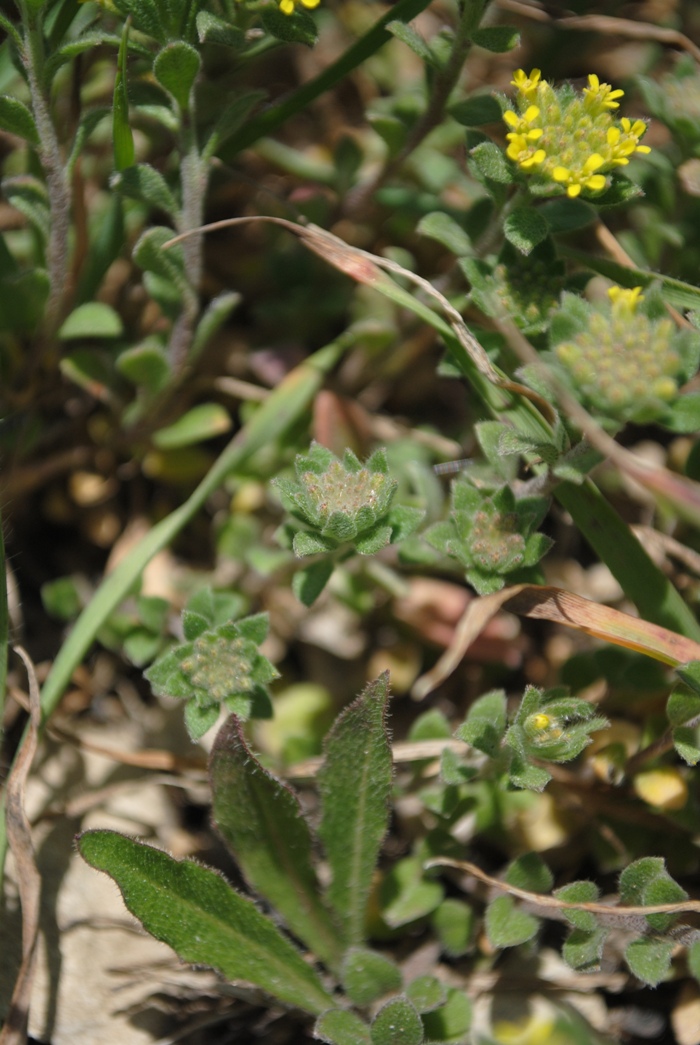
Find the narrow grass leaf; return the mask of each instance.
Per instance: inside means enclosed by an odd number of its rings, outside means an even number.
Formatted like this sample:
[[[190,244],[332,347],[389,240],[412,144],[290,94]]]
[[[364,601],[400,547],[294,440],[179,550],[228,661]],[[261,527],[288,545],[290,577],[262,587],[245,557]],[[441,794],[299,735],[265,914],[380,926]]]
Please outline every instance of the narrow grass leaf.
[[[219,874],[192,861],[177,861],[166,853],[112,831],[98,830],[82,834],[77,842],[80,853],[91,866],[110,875],[119,887],[127,907],[153,936],[171,946],[184,961],[214,967],[229,980],[242,980],[254,984],[283,1002],[314,1014],[320,1014],[333,1004],[313,969],[293,946],[255,906],[253,902],[234,891]]]
[[[211,756],[210,771],[213,796],[213,815],[217,828],[234,855],[251,887],[272,904],[288,926],[319,958],[332,967],[337,967],[340,959],[340,940],[337,928],[320,898],[320,888],[311,862],[312,838],[295,793],[262,767],[247,745],[239,721],[232,716],[218,733]]]
[[[346,944],[359,944],[363,939],[366,908],[380,847],[387,829],[392,775],[392,758],[386,727],[386,717],[389,698],[389,677],[387,672],[367,687],[355,701],[340,714],[326,741],[324,764],[318,779],[322,805],[322,816],[319,832],[324,844],[332,874],[328,896],[342,923]]]

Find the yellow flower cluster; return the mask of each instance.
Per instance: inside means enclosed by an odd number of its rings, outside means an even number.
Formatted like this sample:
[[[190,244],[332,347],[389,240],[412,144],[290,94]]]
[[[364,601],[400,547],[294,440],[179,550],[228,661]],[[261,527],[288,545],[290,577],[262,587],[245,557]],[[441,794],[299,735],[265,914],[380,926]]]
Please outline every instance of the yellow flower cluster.
[[[588,75],[588,86],[579,93],[567,88],[556,91],[542,78],[540,69],[533,69],[528,75],[521,69],[515,72],[512,84],[516,89],[516,109],[503,113],[508,129],[506,155],[524,171],[542,182],[561,186],[572,199],[583,193],[593,195],[601,193],[608,185],[607,173],[628,163],[634,153],[649,153],[651,148],[639,143],[647,128],[643,120],[615,119],[613,115],[624,92],[601,82],[595,74]]]
[[[279,0],[279,9],[286,15],[291,15],[294,13],[296,5],[296,0]],[[316,8],[319,4],[321,0],[300,0],[303,7],[310,9]]]

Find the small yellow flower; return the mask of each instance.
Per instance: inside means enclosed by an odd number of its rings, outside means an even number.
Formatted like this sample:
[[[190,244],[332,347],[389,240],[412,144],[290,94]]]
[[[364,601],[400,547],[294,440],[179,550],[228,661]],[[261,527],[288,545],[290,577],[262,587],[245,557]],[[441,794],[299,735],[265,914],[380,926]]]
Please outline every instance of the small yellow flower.
[[[552,178],[557,182],[566,185],[567,195],[571,198],[577,197],[584,188],[593,192],[602,191],[606,186],[606,180],[603,175],[594,173],[605,163],[603,156],[594,152],[585,162],[578,172],[562,166],[556,166],[552,172]]]
[[[533,147],[524,134],[511,133],[507,135],[510,142],[506,151],[507,156],[519,165],[522,169],[527,170],[534,166],[542,163],[547,155],[543,149],[537,149],[533,151]]]
[[[279,0],[279,9],[286,15],[290,15],[294,13],[297,0]],[[321,0],[300,0],[301,4],[308,9],[312,9],[318,6]]]
[[[593,111],[597,114],[606,110],[613,110],[619,108],[619,104],[616,100],[624,95],[624,91],[612,89],[611,85],[600,82],[596,74],[589,74],[588,78],[589,86],[583,89],[584,98],[584,105],[587,110]]]
[[[539,82],[541,78],[541,70],[535,68],[531,70],[529,76],[521,69],[516,70],[511,85],[514,86],[525,99],[530,100],[536,95]]]
[[[613,312],[620,313],[624,311],[631,313],[635,311],[639,302],[643,300],[642,287],[638,286],[631,289],[626,289],[619,286],[613,286],[608,289],[608,294],[613,305]]]

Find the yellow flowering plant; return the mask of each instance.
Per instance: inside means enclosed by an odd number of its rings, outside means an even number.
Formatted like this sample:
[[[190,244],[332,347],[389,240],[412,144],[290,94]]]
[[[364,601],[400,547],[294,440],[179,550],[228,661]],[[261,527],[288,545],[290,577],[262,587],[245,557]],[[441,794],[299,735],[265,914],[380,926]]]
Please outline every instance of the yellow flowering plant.
[[[617,118],[618,100],[625,92],[600,81],[596,74],[588,75],[588,86],[579,92],[567,85],[555,90],[536,68],[528,75],[521,69],[516,71],[511,82],[515,90],[515,106],[504,111],[503,118],[508,128],[506,155],[527,178],[531,191],[543,195],[557,195],[563,192],[570,198],[578,197],[599,198],[610,187],[612,176],[619,168],[627,166],[633,154],[649,154],[650,147],[641,143],[647,129],[646,123],[639,119]]]
[[[0,443],[8,535],[31,655],[46,662],[37,735],[59,710],[72,747],[54,776],[60,730],[41,753],[40,866],[54,858],[73,881],[63,815],[118,800],[117,819],[194,858],[181,860],[110,829],[84,831],[77,844],[84,861],[115,879],[132,913],[186,962],[215,969],[236,988],[215,1001],[223,1035],[248,1042],[268,1028],[284,1043],[315,1039],[333,1045],[599,1045],[587,1023],[557,1005],[530,1018],[498,1009],[509,968],[530,967],[539,988],[573,998],[585,972],[603,967],[622,985],[618,1011],[644,1005],[640,981],[672,1000],[698,994],[700,945],[685,904],[699,873],[700,643],[695,527],[700,525],[700,286],[700,81],[693,51],[654,69],[659,39],[624,57],[611,40],[587,78],[558,84],[543,68],[575,20],[554,18],[529,36],[526,10],[548,19],[548,5],[520,5],[516,29],[486,0],[402,0],[378,6],[364,0],[16,0],[1,12],[0,117],[3,206],[0,212]],[[22,729],[24,678],[11,661],[2,760],[10,766],[7,830],[0,816],[0,874],[8,844],[32,861],[18,814],[34,736]],[[170,809],[162,825],[145,818],[163,802],[123,806],[121,775],[94,780],[81,729],[105,730],[120,727],[109,748],[134,773],[149,773]],[[640,424],[668,466],[629,474],[651,478],[642,509],[613,469],[633,460]],[[66,1040],[64,984],[56,982],[57,1026],[38,1025],[53,1008],[32,999],[31,1040]],[[22,1038],[29,960],[0,1006]],[[8,894],[0,937],[17,939],[5,963],[20,962],[16,893]],[[664,493],[655,559],[628,521],[653,525],[656,492]],[[572,585],[612,600],[621,593],[638,616],[582,600]],[[584,56],[567,45],[557,57],[557,76],[578,75]],[[388,667],[396,695],[434,696],[424,714],[402,699],[392,719]],[[29,959],[34,902],[19,890]],[[118,1027],[98,1027],[85,1040],[131,1041]],[[0,654],[12,639],[0,584]],[[210,799],[221,842],[208,835],[201,807]],[[676,671],[685,684],[670,694],[669,667],[699,658]],[[208,850],[235,887],[199,861]],[[550,958],[565,923],[560,952],[576,976]],[[603,1012],[611,979],[606,973],[597,997]],[[199,752],[183,751],[182,721]],[[117,754],[132,736],[146,751]],[[460,858],[458,875],[435,868]],[[201,776],[209,749],[210,792]],[[481,1002],[494,1002],[490,1029]]]

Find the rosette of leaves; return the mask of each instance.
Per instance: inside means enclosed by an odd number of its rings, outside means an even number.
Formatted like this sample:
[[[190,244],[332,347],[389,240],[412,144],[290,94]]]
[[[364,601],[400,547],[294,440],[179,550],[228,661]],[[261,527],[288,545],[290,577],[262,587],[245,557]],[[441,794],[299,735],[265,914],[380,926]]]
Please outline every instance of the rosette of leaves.
[[[272,707],[267,685],[279,676],[271,662],[259,652],[259,646],[267,636],[269,625],[267,614],[262,613],[235,620],[230,613],[231,606],[228,597],[205,589],[189,602],[182,615],[182,628],[185,641],[172,647],[155,661],[144,674],[156,695],[176,697],[186,701],[185,724],[192,740],[197,740],[217,722],[222,705],[242,719],[271,717]]]
[[[403,505],[391,506],[398,482],[390,477],[385,449],[376,450],[364,465],[351,450],[346,449],[341,462],[330,450],[314,442],[306,454],[297,455],[294,466],[295,478],[278,477],[273,482],[292,518],[282,529],[279,537],[292,548],[296,557],[323,556],[294,575],[293,588],[301,601],[309,606],[320,593],[330,577],[339,555],[354,551],[364,555],[374,554],[390,543],[399,541],[414,531],[424,514],[420,509]]]
[[[700,363],[700,333],[691,329],[678,330],[670,318],[658,287],[643,293],[612,288],[620,293],[616,300],[591,303],[576,295],[564,293],[560,309],[551,318],[549,362],[560,378],[605,427],[613,431],[626,422],[643,423],[658,421],[676,430],[689,430],[687,426],[697,427],[698,411],[694,396],[679,396],[679,388],[695,374]]]
[[[536,531],[548,509],[548,498],[536,496],[516,498],[510,486],[504,485],[491,494],[472,484],[468,476],[462,475],[453,482],[449,518],[432,526],[426,533],[426,539],[434,548],[455,559],[464,567],[467,580],[481,596],[497,591],[504,586],[506,576],[512,582],[538,582],[540,572],[534,568],[553,543],[549,537]]]

